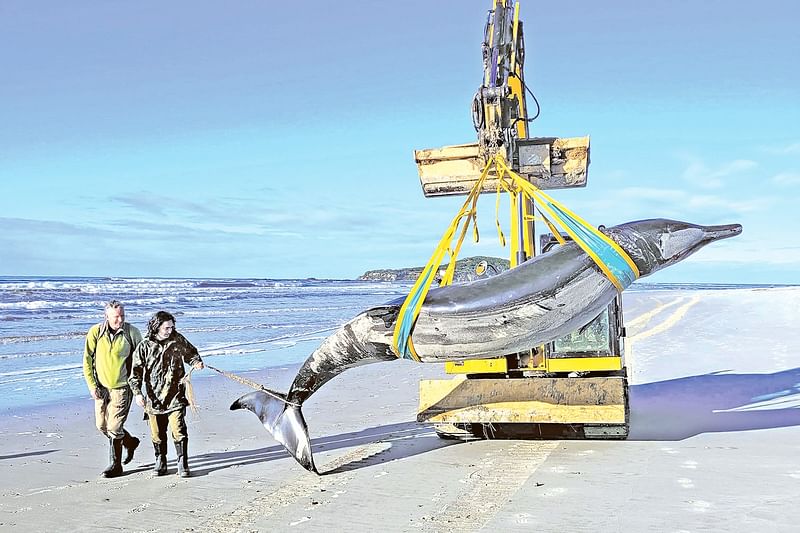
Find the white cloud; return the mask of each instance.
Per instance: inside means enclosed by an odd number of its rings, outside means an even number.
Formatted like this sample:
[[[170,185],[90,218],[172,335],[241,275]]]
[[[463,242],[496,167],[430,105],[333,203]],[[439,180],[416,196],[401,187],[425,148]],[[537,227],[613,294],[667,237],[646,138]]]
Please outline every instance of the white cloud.
[[[646,204],[670,205],[679,210],[704,211],[719,211],[737,213],[743,213],[759,211],[768,207],[773,203],[773,199],[766,197],[751,198],[745,201],[733,200],[722,196],[705,194],[699,195],[692,195],[686,191],[671,189],[633,187],[621,189],[615,195],[621,200],[642,202],[649,209]]]
[[[685,191],[673,189],[652,188],[638,187],[627,187],[619,190],[618,193],[619,197],[631,200],[655,200],[659,202],[683,202],[687,195]]]
[[[709,263],[744,264],[753,265],[755,271],[759,266],[772,265],[778,266],[797,265],[800,269],[800,246],[782,246],[778,243],[757,243],[732,240],[727,246],[712,244],[693,256],[691,261]]]
[[[691,209],[696,210],[710,210],[729,211],[735,213],[745,213],[749,212],[760,211],[769,206],[773,202],[768,198],[753,198],[747,201],[734,201],[722,197],[710,195],[695,195],[689,197],[685,200],[685,204]]]
[[[796,142],[778,146],[770,145],[772,146],[763,147],[764,151],[773,154],[785,155],[800,154],[800,142]]]
[[[800,173],[794,172],[783,172],[778,174],[777,174],[771,178],[772,182],[779,185],[795,185],[800,184]]]
[[[682,178],[693,185],[706,189],[717,189],[723,187],[727,178],[749,171],[759,166],[755,161],[744,159],[738,159],[718,166],[716,168],[707,166],[703,161],[697,160],[690,161],[683,173]]]

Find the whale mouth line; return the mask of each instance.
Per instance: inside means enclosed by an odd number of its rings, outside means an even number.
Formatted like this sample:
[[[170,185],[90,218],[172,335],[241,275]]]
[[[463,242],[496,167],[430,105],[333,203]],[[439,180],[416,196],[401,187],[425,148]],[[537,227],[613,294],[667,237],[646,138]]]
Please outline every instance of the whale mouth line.
[[[728,224],[726,225],[707,226],[703,227],[704,237],[704,241],[711,242],[736,236],[740,235],[743,230],[742,224]]]

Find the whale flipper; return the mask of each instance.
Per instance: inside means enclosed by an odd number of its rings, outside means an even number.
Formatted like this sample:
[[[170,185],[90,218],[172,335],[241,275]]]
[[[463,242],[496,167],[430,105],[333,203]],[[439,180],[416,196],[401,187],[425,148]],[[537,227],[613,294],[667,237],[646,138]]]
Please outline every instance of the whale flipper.
[[[254,413],[261,421],[269,433],[305,468],[310,471],[318,474],[313,459],[307,426],[299,406],[286,403],[284,394],[270,391],[270,395],[263,391],[254,391],[239,398],[230,406],[230,410],[247,409]]]

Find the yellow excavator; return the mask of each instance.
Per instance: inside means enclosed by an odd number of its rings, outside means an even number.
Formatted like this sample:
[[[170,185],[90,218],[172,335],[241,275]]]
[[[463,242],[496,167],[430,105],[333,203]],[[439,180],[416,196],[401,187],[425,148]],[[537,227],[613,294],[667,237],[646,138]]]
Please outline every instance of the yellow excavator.
[[[495,357],[446,363],[446,371],[452,378],[421,381],[418,421],[434,424],[441,438],[627,438],[629,421],[627,376],[623,355],[624,328],[620,295],[603,313],[578,330],[543,346],[534,346],[522,353],[499,354]],[[530,124],[538,115],[539,105],[524,80],[525,46],[519,4],[506,0],[494,0],[486,22],[482,46],[483,80],[472,101],[472,116],[477,135],[477,142],[414,151],[423,193],[427,197],[469,194],[480,181],[480,193],[499,193],[498,178],[491,169],[486,177],[487,161],[501,153],[509,168],[541,190],[586,187],[589,161],[589,137],[529,137]],[[511,217],[510,256],[511,269],[563,242],[567,237],[548,224],[550,232],[541,235],[537,252],[534,200],[521,194],[509,193]],[[537,112],[529,117],[525,93],[532,95]],[[480,264],[476,275],[489,275],[490,267]]]

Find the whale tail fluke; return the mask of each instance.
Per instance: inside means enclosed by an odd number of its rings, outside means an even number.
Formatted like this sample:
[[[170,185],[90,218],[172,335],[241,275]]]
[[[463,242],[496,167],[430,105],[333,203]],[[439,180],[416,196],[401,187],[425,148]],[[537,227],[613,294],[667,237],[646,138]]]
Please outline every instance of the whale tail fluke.
[[[260,420],[269,433],[305,468],[310,471],[319,474],[314,464],[307,427],[300,406],[286,403],[284,394],[274,392],[254,391],[239,398],[230,406],[230,410],[247,409],[254,413]]]

